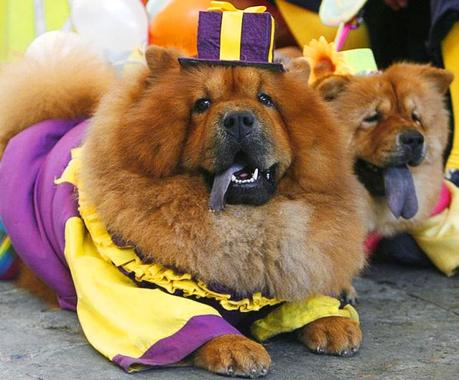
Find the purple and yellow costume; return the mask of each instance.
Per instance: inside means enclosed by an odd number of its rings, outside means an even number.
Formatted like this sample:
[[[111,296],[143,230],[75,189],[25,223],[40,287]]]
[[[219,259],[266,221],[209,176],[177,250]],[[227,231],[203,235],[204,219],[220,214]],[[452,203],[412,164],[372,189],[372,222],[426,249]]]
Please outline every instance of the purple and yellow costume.
[[[338,300],[318,295],[298,303],[283,303],[279,300],[266,298],[258,293],[243,299],[210,289],[187,274],[178,274],[157,264],[143,264],[131,247],[121,248],[115,244],[98,217],[94,207],[89,203],[79,178],[79,149],[88,121],[49,120],[35,125],[13,138],[6,149],[0,167],[0,215],[13,244],[23,261],[56,292],[60,306],[65,309],[76,310],[85,335],[96,349],[126,370],[134,370],[144,366],[169,365],[180,361],[210,339],[225,334],[241,334],[233,325],[251,328],[251,333],[261,341],[282,332],[291,331],[319,318],[333,315],[358,319],[355,309],[348,305],[341,309]]]

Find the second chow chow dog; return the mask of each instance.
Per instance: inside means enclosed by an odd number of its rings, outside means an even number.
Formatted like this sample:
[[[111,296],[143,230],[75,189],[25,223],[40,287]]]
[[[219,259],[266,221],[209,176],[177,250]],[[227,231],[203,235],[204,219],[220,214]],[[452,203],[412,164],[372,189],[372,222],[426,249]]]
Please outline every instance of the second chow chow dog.
[[[326,75],[316,81],[313,85],[321,95],[333,108],[343,127],[347,128],[352,135],[349,145],[355,156],[355,172],[367,192],[367,227],[369,232],[375,232],[382,236],[391,236],[398,232],[414,229],[430,217],[439,199],[443,181],[443,155],[447,144],[449,132],[449,120],[444,97],[453,78],[452,74],[445,70],[424,65],[401,63],[393,65],[383,72],[365,76],[337,75]]]
[[[57,51],[52,65],[29,58],[6,69],[0,78],[1,136],[6,146],[0,169],[0,215],[21,258],[57,293],[61,306],[77,310],[84,332],[95,348],[126,370],[142,366],[169,365],[185,360],[215,373],[256,377],[267,373],[271,359],[262,345],[242,335],[237,329],[256,324],[258,332],[271,337],[273,328],[286,323],[282,331],[297,330],[300,341],[315,352],[349,356],[358,350],[361,340],[359,324],[346,315],[352,312],[317,294],[334,295],[347,288],[364,263],[362,244],[364,231],[358,209],[359,187],[352,173],[352,160],[344,145],[335,142],[346,138],[321,100],[307,85],[308,66],[294,61],[289,72],[276,72],[258,67],[181,66],[178,52],[153,46],[146,52],[146,64],[107,89],[113,78],[100,62],[79,51],[57,60]],[[306,310],[287,319],[289,309],[312,297]],[[323,317],[308,317],[317,308]],[[94,118],[85,121],[75,116],[89,117],[94,112]],[[47,98],[39,97],[40,87]]]

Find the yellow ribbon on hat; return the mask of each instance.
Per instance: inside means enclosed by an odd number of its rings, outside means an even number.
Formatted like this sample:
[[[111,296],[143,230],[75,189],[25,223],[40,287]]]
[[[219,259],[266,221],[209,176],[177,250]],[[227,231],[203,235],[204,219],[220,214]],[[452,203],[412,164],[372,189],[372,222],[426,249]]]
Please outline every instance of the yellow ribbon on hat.
[[[266,6],[254,6],[246,8],[242,10],[237,8],[232,4],[230,2],[222,1],[211,1],[211,5],[208,9],[208,11],[219,11],[226,12],[224,11],[237,12],[258,13],[262,13],[266,11]]]
[[[244,13],[263,13],[267,10],[266,6],[254,6],[246,8],[242,10],[237,8],[229,2],[223,1],[212,1],[207,11],[218,11],[222,12],[222,20],[220,36],[220,60],[240,60],[240,53],[242,33],[242,25]],[[267,61],[272,62],[272,52],[274,44],[274,20],[271,16],[272,25],[271,30],[271,38],[270,49]]]

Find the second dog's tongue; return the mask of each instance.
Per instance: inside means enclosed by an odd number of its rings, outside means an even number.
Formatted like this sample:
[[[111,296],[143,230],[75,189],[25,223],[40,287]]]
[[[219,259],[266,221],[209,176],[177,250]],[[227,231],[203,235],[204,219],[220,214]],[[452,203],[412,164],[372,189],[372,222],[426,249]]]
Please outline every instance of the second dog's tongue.
[[[243,169],[244,166],[236,163],[223,172],[215,175],[211,191],[209,202],[209,206],[212,211],[220,211],[224,209],[225,203],[225,196],[231,181],[232,176],[237,172]]]
[[[397,219],[401,216],[405,219],[409,219],[415,216],[418,210],[418,202],[415,188],[412,176],[407,166],[402,166],[398,167],[391,167],[384,169],[383,175],[384,179],[385,192],[389,208],[393,214]]]

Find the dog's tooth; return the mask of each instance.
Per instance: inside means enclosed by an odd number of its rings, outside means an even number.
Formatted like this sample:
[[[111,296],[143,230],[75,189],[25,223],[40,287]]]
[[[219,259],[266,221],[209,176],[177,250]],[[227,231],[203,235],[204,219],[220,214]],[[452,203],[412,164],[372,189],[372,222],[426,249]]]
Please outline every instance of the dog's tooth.
[[[270,178],[270,175],[269,171],[266,175],[267,180],[271,179]]]
[[[257,180],[258,176],[258,169],[257,167],[253,173],[252,178],[255,180]]]
[[[233,182],[235,182],[237,179],[233,174],[231,180]]]

